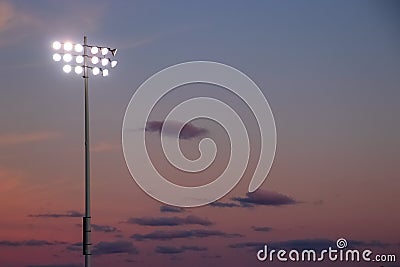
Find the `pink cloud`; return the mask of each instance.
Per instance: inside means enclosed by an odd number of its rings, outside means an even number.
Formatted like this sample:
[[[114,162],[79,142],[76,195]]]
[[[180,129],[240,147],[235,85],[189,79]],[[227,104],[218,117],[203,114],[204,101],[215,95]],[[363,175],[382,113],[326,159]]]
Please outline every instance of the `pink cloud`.
[[[16,145],[35,142],[43,141],[55,138],[59,136],[59,133],[54,132],[50,131],[40,131],[38,132],[24,133],[4,134],[0,135],[0,146],[9,145]]]

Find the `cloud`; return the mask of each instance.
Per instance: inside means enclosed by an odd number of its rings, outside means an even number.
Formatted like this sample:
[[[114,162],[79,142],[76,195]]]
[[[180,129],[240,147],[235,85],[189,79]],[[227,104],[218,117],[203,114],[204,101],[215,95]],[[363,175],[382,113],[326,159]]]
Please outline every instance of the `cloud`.
[[[135,234],[130,237],[138,241],[149,240],[162,240],[162,241],[174,239],[187,238],[198,238],[213,237],[211,236],[218,237],[228,238],[239,237],[242,235],[238,234],[231,234],[216,230],[186,230],[166,231],[162,231],[158,230],[147,234]]]
[[[250,248],[252,250],[258,250],[262,248],[263,248],[266,243],[264,242],[240,242],[242,243],[237,243],[229,245],[230,248],[237,248],[241,249],[246,248]]]
[[[208,133],[208,130],[203,128],[197,127],[190,123],[186,123],[183,127],[180,133],[179,134],[179,138],[182,139],[190,139],[198,137]],[[179,130],[182,123],[181,122],[173,121],[169,121],[165,126],[164,133],[173,137],[175,137],[175,132],[176,134]],[[161,133],[161,131],[164,125],[164,121],[150,121],[148,122],[147,122],[145,130],[148,132],[156,132]]]
[[[57,218],[74,217],[83,217],[83,214],[77,211],[69,211],[63,214],[57,213],[53,213],[37,214],[29,215],[29,217],[47,218]]]
[[[72,251],[82,251],[82,246],[83,246],[82,242],[75,242],[77,243],[72,243],[67,246],[66,249]]]
[[[92,224],[91,226],[92,230],[100,232],[104,232],[109,233],[114,232],[118,232],[119,230],[115,227],[107,225],[102,225]]]
[[[234,203],[230,202],[232,203],[222,202],[213,202],[209,204],[210,206],[215,207],[226,208],[241,207],[241,205]]]
[[[0,46],[5,45],[9,45],[19,41],[31,34],[29,30],[26,30],[27,28],[32,29],[40,24],[40,20],[31,14],[22,11],[16,8],[16,6],[9,1],[0,1]]]
[[[15,11],[13,7],[9,2],[3,1],[1,2],[0,3],[0,32],[7,30],[9,28],[12,21],[15,15]]]
[[[324,249],[328,249],[330,247],[337,248],[336,241],[331,240],[327,239],[300,239],[296,240],[291,240],[272,242],[264,243],[266,242],[247,242],[232,244],[228,247],[235,248],[248,248],[255,251],[261,249],[266,245],[272,249],[278,249],[293,250],[291,249],[299,250],[314,249],[312,250],[320,251]],[[383,243],[378,241],[369,241],[371,242],[352,240],[348,240],[348,248],[361,247],[386,247],[392,244]]]
[[[94,245],[92,250],[92,254],[98,255],[111,254],[118,254],[123,253],[134,254],[138,254],[139,252],[137,248],[129,241],[116,241],[112,242],[100,242]]]
[[[91,151],[97,153],[106,152],[118,149],[120,145],[107,142],[100,142],[95,144],[94,144],[91,149]]]
[[[91,224],[91,227],[92,231],[103,232],[107,233],[120,232],[116,227],[108,225],[105,225]],[[82,224],[76,224],[76,226],[81,227],[82,227]]]
[[[39,246],[50,246],[54,245],[65,244],[65,242],[57,241],[38,240],[30,239],[32,240],[14,241],[4,240],[0,240],[0,246],[16,247],[27,246],[32,246],[30,247]]]
[[[99,3],[94,6],[87,3],[81,3],[81,8],[77,9],[68,3],[60,3],[56,5],[47,5],[44,9],[42,4],[33,5],[28,8],[24,8],[23,4],[16,4],[15,1],[0,1],[0,47],[13,45],[23,41],[27,38],[35,35],[39,36],[45,34],[56,32],[56,29],[59,29],[59,35],[62,36],[69,34],[73,35],[79,33],[83,27],[86,31],[94,30],[100,27],[101,23],[99,23],[106,13],[108,7],[108,3]],[[93,14],[89,17],[85,12],[90,8]]]
[[[144,226],[170,226],[191,225],[197,225],[208,226],[213,224],[210,220],[198,217],[193,215],[190,215],[185,218],[177,217],[160,217],[156,218],[152,217],[132,218],[128,219],[128,223],[136,224]]]
[[[268,232],[272,230],[272,228],[268,227],[260,227],[252,226],[252,228],[254,231],[263,232]]]
[[[207,249],[206,247],[192,246],[183,246],[179,247],[167,246],[157,246],[155,250],[156,253],[163,254],[178,254],[183,253],[187,251],[206,251]]]
[[[160,206],[160,212],[163,212],[168,213],[166,212],[175,213],[180,213],[185,211],[186,210],[180,207],[168,206],[162,205],[164,206]]]
[[[242,205],[248,205],[253,206],[257,205],[276,206],[289,205],[299,203],[290,197],[277,192],[266,190],[258,190],[254,192],[246,194],[246,197],[239,197],[233,198],[231,199],[238,202]]]
[[[40,132],[25,133],[5,134],[1,134],[0,137],[0,146],[11,145],[16,145],[30,143],[44,141],[48,140],[53,139],[59,136],[59,133],[48,131],[42,131]]]

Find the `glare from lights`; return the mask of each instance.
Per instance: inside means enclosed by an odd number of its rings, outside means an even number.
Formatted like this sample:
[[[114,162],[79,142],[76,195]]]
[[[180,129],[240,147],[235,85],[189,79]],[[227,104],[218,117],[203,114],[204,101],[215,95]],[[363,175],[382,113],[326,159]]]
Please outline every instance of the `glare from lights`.
[[[111,61],[111,67],[114,68],[117,64],[118,62],[116,60],[112,60],[114,61]]]
[[[69,51],[71,51],[73,47],[72,43],[71,42],[68,42],[64,43],[64,50]]]
[[[73,68],[69,65],[64,65],[63,67],[63,71],[66,73],[70,73],[72,69]]]
[[[63,60],[66,62],[70,62],[72,59],[72,55],[68,53],[63,55]]]
[[[107,58],[102,58],[101,61],[102,66],[106,66],[109,62],[109,59]]]
[[[80,66],[76,66],[75,69],[74,68],[76,74],[81,74],[83,72],[83,68]]]
[[[56,53],[54,54],[53,55],[53,60],[57,62],[61,60],[61,58],[62,58],[60,54]]]
[[[80,64],[84,62],[84,57],[79,55],[80,56],[76,56],[75,61],[76,59],[76,63]]]
[[[99,50],[98,47],[95,46],[91,48],[91,53],[93,54],[97,54]]]
[[[54,41],[52,45],[53,49],[58,50],[61,48],[61,43],[58,41]]]
[[[102,75],[105,77],[106,75],[107,77],[109,73],[108,69],[103,69],[102,71]]]
[[[100,69],[98,67],[94,67],[92,70],[93,75],[98,75],[100,73]]]
[[[99,63],[99,58],[97,56],[93,56],[91,60],[92,63],[95,64]]]
[[[83,46],[80,44],[75,44],[75,48],[74,46],[75,51],[79,53],[83,51]]]
[[[108,48],[102,48],[101,50],[101,54],[104,55],[106,55],[108,52],[109,51]]]

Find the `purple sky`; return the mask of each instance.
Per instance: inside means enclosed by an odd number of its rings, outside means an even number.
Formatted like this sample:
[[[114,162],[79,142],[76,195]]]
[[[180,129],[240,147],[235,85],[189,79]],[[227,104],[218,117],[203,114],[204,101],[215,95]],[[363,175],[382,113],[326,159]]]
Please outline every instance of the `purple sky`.
[[[94,267],[160,266],[266,266],[256,261],[256,251],[263,243],[280,248],[324,248],[335,243],[338,238],[346,238],[353,247],[370,249],[377,253],[396,254],[400,260],[399,202],[400,176],[400,104],[400,36],[399,3],[392,1],[257,1],[253,2],[175,1],[167,3],[162,1],[0,1],[0,192],[0,267],[82,267],[83,258],[80,245],[83,202],[84,157],[83,150],[83,80],[76,75],[62,73],[62,66],[52,61],[51,43],[55,40],[81,42],[85,33],[91,43],[118,47],[118,64],[108,78],[90,78],[92,200]],[[272,108],[276,122],[278,137],[276,157],[268,178],[255,194],[246,194],[255,158],[238,186],[225,197],[212,205],[190,209],[183,209],[166,206],[147,196],[132,179],[124,161],[121,144],[121,131],[124,112],[134,92],[148,77],[168,66],[191,60],[210,60],[228,64],[244,72],[260,87]],[[217,87],[191,84],[169,94],[155,113],[148,134],[152,144],[153,158],[172,181],[190,185],[211,181],[223,170],[229,153],[223,129],[214,123],[200,120],[185,128],[189,138],[182,138],[183,149],[190,156],[196,157],[198,140],[204,135],[215,139],[219,147],[215,165],[203,173],[189,178],[168,166],[157,148],[159,136],[156,124],[170,108],[191,96],[209,95],[226,100],[246,118],[256,155],[258,142],[256,126],[245,105]],[[375,263],[344,264],[324,262],[325,266],[381,266]],[[284,266],[311,266],[308,262]],[[395,262],[384,267],[400,266]]]

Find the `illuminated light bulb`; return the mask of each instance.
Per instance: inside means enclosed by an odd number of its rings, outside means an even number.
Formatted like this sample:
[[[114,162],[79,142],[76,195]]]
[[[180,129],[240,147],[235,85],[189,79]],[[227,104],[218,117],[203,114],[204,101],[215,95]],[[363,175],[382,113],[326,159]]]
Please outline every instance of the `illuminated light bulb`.
[[[54,54],[53,55],[53,60],[57,62],[61,60],[62,58],[60,54],[56,53]]]
[[[76,44],[74,48],[76,53],[77,51],[79,53],[83,51],[83,46],[80,44]]]
[[[75,69],[74,68],[76,74],[81,74],[83,72],[83,68],[80,66],[76,66]]]
[[[63,60],[66,62],[70,62],[72,59],[72,55],[68,53],[63,55]]]
[[[103,69],[102,72],[102,74],[104,77],[109,75],[109,73],[108,69]]]
[[[52,45],[52,48],[56,50],[59,50],[61,47],[61,43],[58,41],[54,41]]]
[[[117,64],[118,62],[116,60],[112,60],[114,61],[111,61],[111,67],[114,68]]]
[[[63,67],[63,71],[66,73],[70,73],[72,69],[73,68],[69,65],[64,65]]]
[[[95,56],[93,56],[91,60],[92,63],[95,64],[99,63],[99,58]]]
[[[91,53],[93,54],[97,54],[99,50],[97,46],[96,48],[95,46],[91,48]]]
[[[69,51],[71,51],[73,47],[72,43],[70,42],[66,42],[64,45],[64,50]]]
[[[106,66],[109,62],[110,61],[106,58],[102,58],[104,59],[101,59],[101,62],[102,66]]]
[[[76,63],[80,64],[84,62],[84,57],[82,56],[76,56],[75,60],[76,62]]]
[[[104,55],[105,55],[109,52],[108,48],[102,48],[101,50],[101,54]]]
[[[98,75],[100,73],[100,69],[98,67],[94,67],[92,70],[93,75]]]

